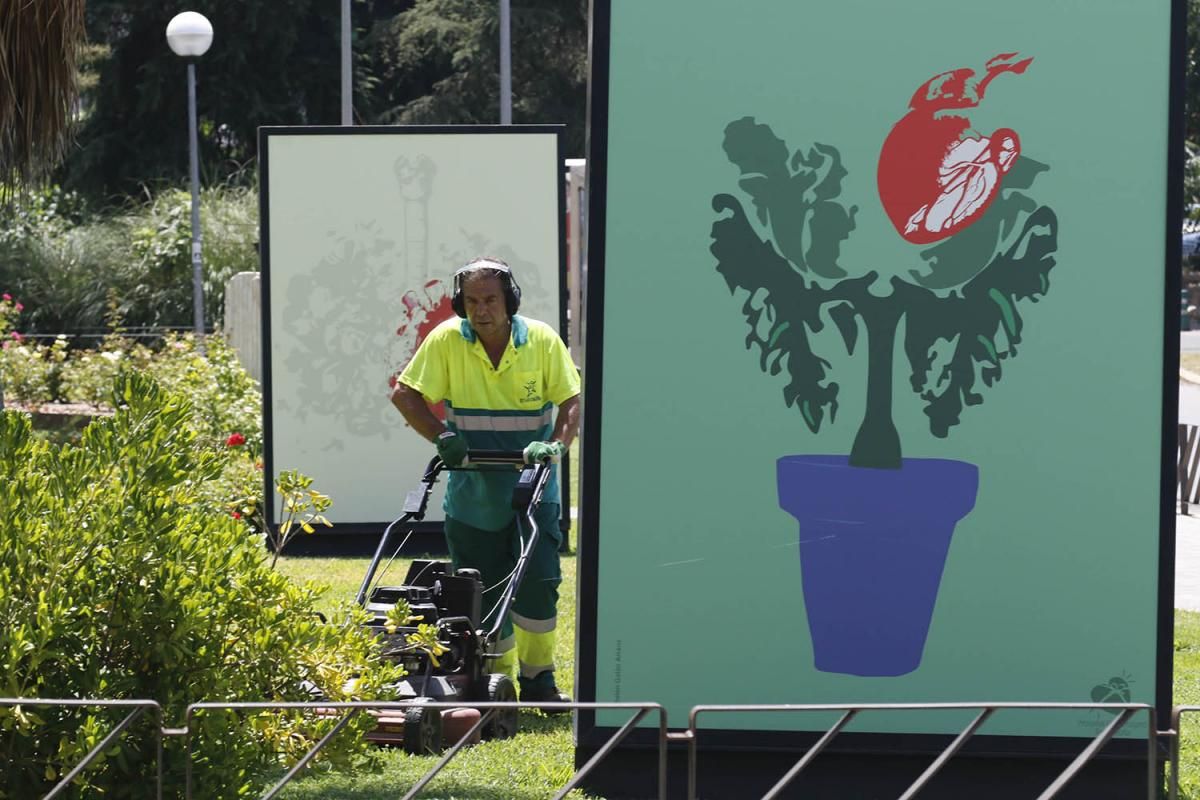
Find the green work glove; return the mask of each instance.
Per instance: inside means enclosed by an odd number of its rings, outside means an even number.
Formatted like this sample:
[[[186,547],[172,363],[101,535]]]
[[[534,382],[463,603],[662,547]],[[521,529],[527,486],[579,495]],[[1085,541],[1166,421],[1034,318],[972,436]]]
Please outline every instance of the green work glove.
[[[567,449],[565,445],[557,441],[547,442],[541,441],[531,443],[525,447],[523,453],[524,461],[529,464],[539,463],[547,459],[552,463],[558,463]]]
[[[438,454],[447,467],[458,467],[464,465],[468,462],[468,445],[464,437],[453,431],[445,431],[437,436],[435,443]]]

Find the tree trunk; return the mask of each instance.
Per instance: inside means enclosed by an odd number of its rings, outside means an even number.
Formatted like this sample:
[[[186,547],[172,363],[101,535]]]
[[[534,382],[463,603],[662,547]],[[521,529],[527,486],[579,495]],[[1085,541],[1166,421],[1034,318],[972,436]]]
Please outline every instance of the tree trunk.
[[[868,344],[868,379],[866,412],[850,454],[850,464],[854,466],[883,469],[900,469],[902,459],[899,437],[892,419],[893,379],[893,366],[896,329],[902,312],[892,307],[887,298],[871,297],[858,308],[865,322]]]

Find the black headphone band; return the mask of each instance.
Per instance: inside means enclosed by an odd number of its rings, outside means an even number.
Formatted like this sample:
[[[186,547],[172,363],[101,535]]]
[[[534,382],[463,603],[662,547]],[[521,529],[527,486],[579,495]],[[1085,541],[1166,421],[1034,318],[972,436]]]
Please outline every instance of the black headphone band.
[[[485,258],[481,258],[470,262],[458,268],[455,273],[456,279],[468,272],[487,269],[493,270],[511,275],[511,269],[506,263]]]
[[[510,317],[516,313],[520,304],[521,290],[515,279],[511,267],[502,262],[486,258],[480,258],[460,267],[453,275],[453,292],[451,300],[452,308],[459,317],[466,318],[465,302],[462,290],[463,277],[468,273],[473,273],[477,271],[488,271],[499,273],[505,297],[507,313]]]

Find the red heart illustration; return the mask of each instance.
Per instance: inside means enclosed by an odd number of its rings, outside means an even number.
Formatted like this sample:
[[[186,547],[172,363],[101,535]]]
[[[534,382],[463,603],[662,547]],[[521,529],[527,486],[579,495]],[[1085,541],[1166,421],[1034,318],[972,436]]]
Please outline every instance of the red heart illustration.
[[[394,354],[395,366],[388,378],[388,387],[394,389],[399,375],[407,365],[422,342],[440,323],[455,316],[451,302],[451,295],[440,280],[435,279],[425,282],[422,295],[410,290],[401,298],[404,307],[403,320],[395,332],[399,338]],[[445,417],[444,402],[430,405],[431,410],[439,420],[444,421]]]
[[[1023,73],[1033,59],[1016,60],[1016,52],[997,56],[986,63],[986,73],[979,79],[973,69],[957,69],[934,76],[915,92],[909,104],[909,112],[895,124],[884,142],[879,159],[877,179],[881,201],[894,226],[903,238],[918,245],[942,240],[966,228],[981,217],[998,193],[1003,176],[1015,163],[1020,153],[1020,139],[1015,131],[1002,127],[986,137],[972,130],[969,119],[960,111],[980,105],[987,86],[998,75],[1006,72]]]

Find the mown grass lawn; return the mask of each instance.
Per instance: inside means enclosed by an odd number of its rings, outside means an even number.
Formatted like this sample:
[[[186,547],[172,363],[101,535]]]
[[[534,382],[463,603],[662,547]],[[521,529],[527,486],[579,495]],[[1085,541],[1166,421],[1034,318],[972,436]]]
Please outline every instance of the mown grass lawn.
[[[567,783],[574,771],[570,715],[549,717],[537,712],[524,712],[520,719],[520,733],[511,740],[485,742],[461,752],[421,794],[422,798],[489,800],[530,800],[552,796]],[[438,757],[415,757],[398,750],[384,749],[379,752],[379,769],[348,774],[312,774],[294,783],[280,796],[292,800],[395,800],[437,763]],[[354,599],[370,559],[364,558],[282,558],[279,568],[293,578],[316,580],[331,585],[319,609],[332,618],[345,611],[345,604]],[[570,692],[574,679],[576,557],[564,556],[556,653],[559,687]],[[409,561],[397,561],[388,573],[399,583],[406,574]],[[571,798],[583,798],[589,796],[576,791]]]
[[[484,743],[460,753],[420,796],[424,798],[495,800],[522,800],[552,796],[574,772],[569,717],[546,717],[534,711],[522,714],[520,735],[510,740]],[[373,772],[359,772],[353,775],[314,775],[306,777],[282,795],[290,800],[391,800],[413,784],[438,760],[433,757],[414,757],[391,749],[380,752],[381,768]],[[355,595],[369,559],[355,558],[285,558],[281,560],[282,569],[293,577],[319,580],[332,585],[323,609],[328,614],[337,613],[338,604]],[[1200,705],[1200,613],[1176,611],[1174,701],[1176,705]],[[576,557],[562,557],[564,575],[556,656],[561,688],[573,686],[576,582]],[[1181,745],[1181,800],[1200,800],[1200,712],[1184,717]],[[406,561],[393,567],[400,580],[407,571]],[[581,792],[571,797],[586,797]]]
[[[1200,613],[1176,610],[1175,614],[1173,703],[1177,706],[1190,705],[1200,705]],[[1184,800],[1200,800],[1200,711],[1184,715],[1181,726],[1180,791],[1179,796]],[[1159,721],[1160,726],[1165,727],[1169,721]]]

